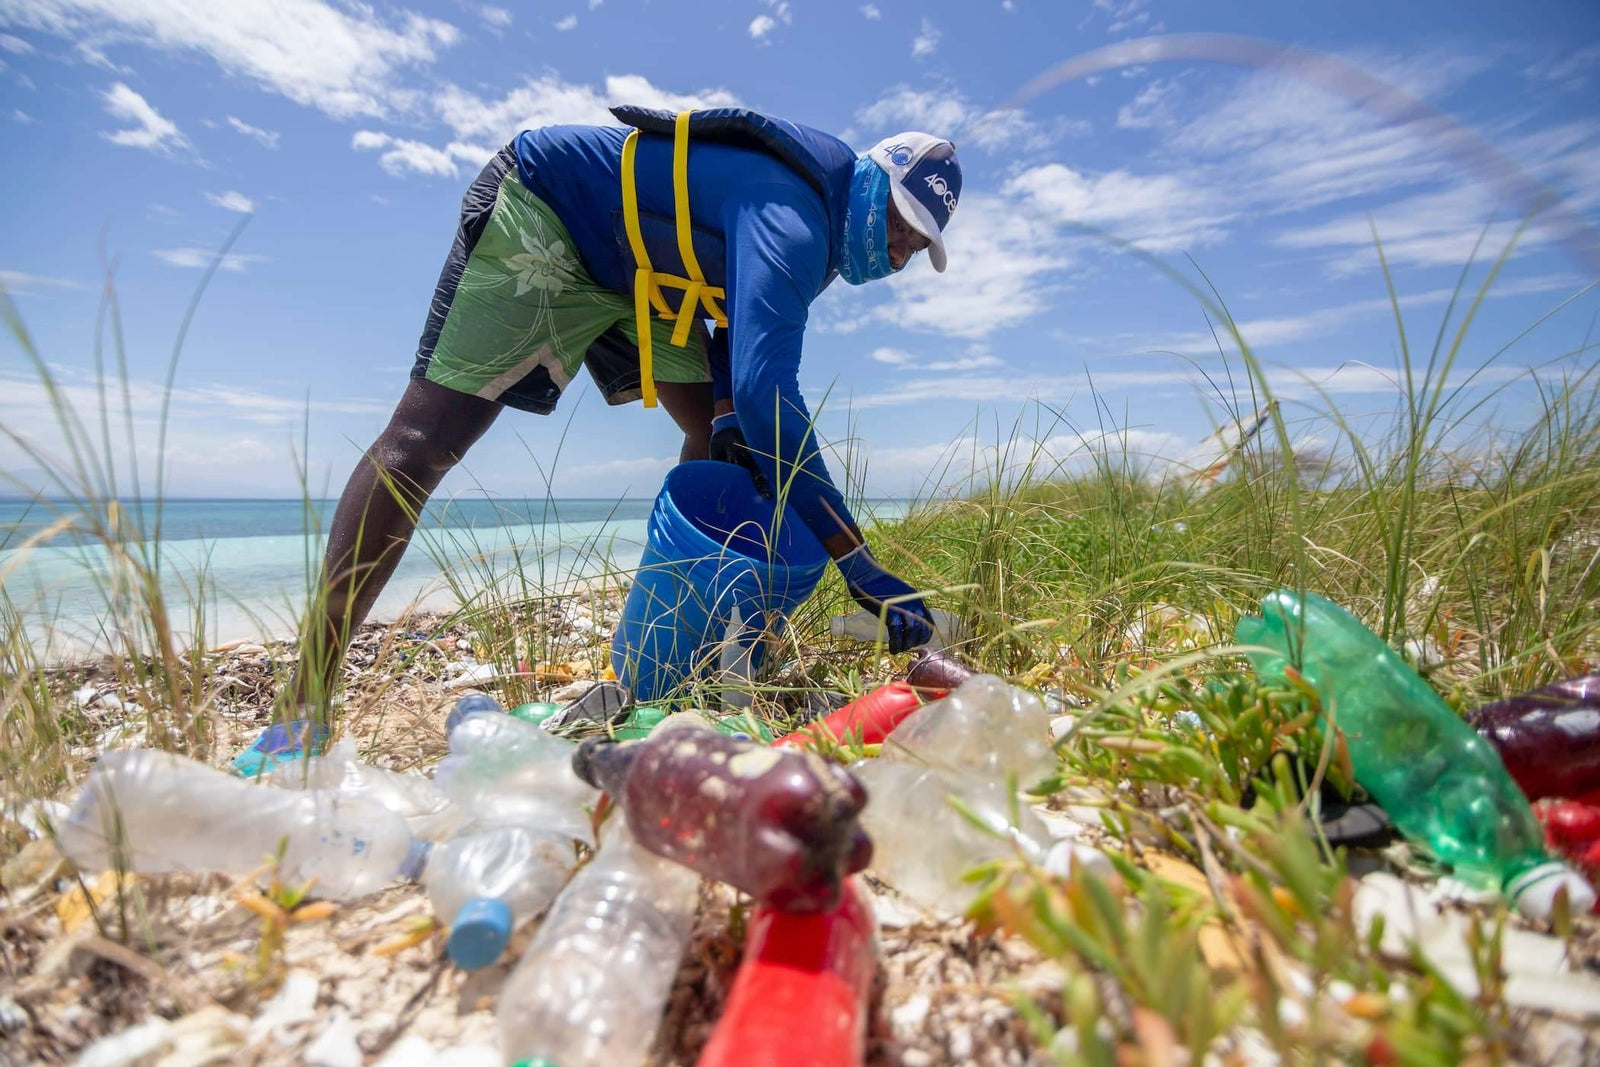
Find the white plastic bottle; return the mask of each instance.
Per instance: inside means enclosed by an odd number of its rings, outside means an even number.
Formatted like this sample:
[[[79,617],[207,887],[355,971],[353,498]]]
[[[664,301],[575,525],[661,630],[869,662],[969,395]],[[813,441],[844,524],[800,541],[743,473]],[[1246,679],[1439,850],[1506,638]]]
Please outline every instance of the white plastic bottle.
[[[501,993],[497,1012],[503,1054],[507,1063],[525,1062],[535,1067],[632,1067],[642,1061],[651,1046],[692,928],[700,879],[687,869],[646,852],[634,842],[621,817],[607,823],[601,849],[560,894]]]
[[[141,874],[188,870],[246,874],[267,862],[286,838],[287,845],[280,873],[288,882],[315,879],[315,895],[346,900],[378,890],[397,878],[412,839],[405,819],[370,799],[329,790],[292,791],[252,784],[198,762],[166,752],[145,749],[110,752],[101,757],[58,832],[62,852],[80,868],[91,872],[118,866]]]
[[[830,634],[837,638],[847,638],[866,642],[885,641],[881,619],[878,613],[861,610],[852,614],[833,617],[830,623]],[[933,625],[931,638],[920,647],[941,651],[950,645],[965,639],[967,632],[966,624],[959,618],[939,609],[928,609]]]

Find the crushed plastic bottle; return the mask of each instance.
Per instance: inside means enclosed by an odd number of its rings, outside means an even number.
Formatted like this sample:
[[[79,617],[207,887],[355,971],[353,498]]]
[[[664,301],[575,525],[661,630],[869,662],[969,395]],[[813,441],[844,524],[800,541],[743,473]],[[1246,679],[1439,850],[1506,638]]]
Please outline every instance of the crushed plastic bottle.
[[[1564,680],[1526,693],[1478,707],[1466,715],[1467,721],[1494,745],[1509,772],[1530,800],[1578,797],[1600,789],[1600,672]]]
[[[537,726],[498,712],[479,712],[465,716],[449,735],[450,750],[436,768],[435,782],[442,793],[474,818],[499,824],[537,827],[588,842],[593,839],[588,810],[598,798],[594,790],[572,773],[573,744]]]
[[[449,921],[450,933],[445,946],[450,957],[457,965],[470,970],[488,966],[500,957],[515,925],[544,911],[571,876],[576,860],[573,838],[524,826],[472,824],[430,851],[423,879],[435,915]]]
[[[332,899],[350,899],[381,889],[397,877],[410,849],[411,835],[403,818],[370,798],[327,789],[300,791],[254,785],[193,760],[157,750],[124,750],[103,754],[58,831],[62,852],[83,871],[115,868],[150,874],[178,871],[220,871],[242,875],[259,868],[286,841],[280,875],[291,883],[315,878],[315,894]]]
[[[447,716],[445,726],[447,737],[469,715],[487,712],[503,712],[504,708],[497,699],[486,694],[473,693],[460,698]]]
[[[974,675],[945,698],[933,702],[911,716],[885,738],[881,758],[888,760],[914,760],[997,783],[1015,774],[1018,786],[1024,789],[1054,772],[1058,762],[1049,742],[1049,716],[1042,700],[1036,694],[1008,683],[994,675]]]
[[[1011,796],[1003,783],[908,761],[862,760],[851,768],[873,797],[861,819],[874,844],[872,869],[903,894],[930,908],[950,914],[962,913],[974,898],[976,887],[963,881],[964,873],[983,862],[1020,854],[1039,864],[1044,861],[1051,838],[1046,828],[1025,802],[1016,804],[1017,820],[1013,822]],[[956,807],[958,802],[985,824],[986,830],[974,826]]]
[[[504,1061],[536,1067],[635,1067],[650,1049],[693,925],[700,881],[693,873],[636,845],[623,819],[612,818],[605,830],[601,849],[561,892],[499,996],[497,1018]]]
[[[1358,782],[1373,796],[1405,837],[1426,847],[1467,882],[1503,891],[1526,915],[1543,920],[1550,915],[1556,894],[1565,888],[1574,911],[1587,911],[1596,900],[1592,888],[1575,872],[1546,856],[1541,829],[1526,800],[1492,748],[1380,639],[1350,613],[1317,594],[1280,590],[1262,599],[1262,616],[1246,616],[1237,623],[1236,641],[1272,650],[1247,653],[1260,676],[1282,681],[1291,662],[1318,691],[1326,709],[1346,738]]]
[[[858,1067],[863,1061],[868,999],[877,967],[876,922],[870,902],[856,879],[850,879],[838,907],[819,915],[793,915],[757,907],[749,921],[744,955],[713,1034],[701,1054],[697,1067]],[[804,1040],[796,1040],[797,1030],[804,1027]]]
[[[582,779],[606,790],[620,805],[640,846],[750,894],[759,903],[790,912],[816,912],[836,906],[844,877],[866,866],[872,845],[857,822],[867,794],[848,772],[809,753],[772,748],[719,735],[691,715],[672,716],[645,741],[617,742],[596,738],[584,741],[572,761]]]
[[[443,841],[466,821],[466,814],[454,808],[432,780],[419,775],[396,772],[359,761],[353,740],[343,738],[320,755],[276,767],[265,779],[267,783],[281,788],[334,791],[343,796],[368,798],[405,819],[414,837],[426,841]]]

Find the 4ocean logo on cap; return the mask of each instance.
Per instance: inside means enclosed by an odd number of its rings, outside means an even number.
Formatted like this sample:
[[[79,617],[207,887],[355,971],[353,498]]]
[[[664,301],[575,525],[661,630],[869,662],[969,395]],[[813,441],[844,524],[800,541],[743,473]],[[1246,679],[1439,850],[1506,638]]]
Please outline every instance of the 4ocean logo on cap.
[[[927,184],[936,196],[942,200],[948,213],[952,215],[957,205],[957,197],[949,188],[947,181],[940,175],[930,175],[925,179]]]
[[[913,155],[913,149],[903,144],[895,144],[887,148],[888,157],[895,166],[904,166],[911,162]]]

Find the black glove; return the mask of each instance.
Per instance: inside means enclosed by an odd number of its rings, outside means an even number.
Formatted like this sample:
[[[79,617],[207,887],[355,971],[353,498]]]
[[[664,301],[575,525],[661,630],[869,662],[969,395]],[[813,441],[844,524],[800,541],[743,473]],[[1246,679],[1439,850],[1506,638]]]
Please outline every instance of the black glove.
[[[924,644],[933,636],[932,619],[922,599],[913,587],[881,566],[863,543],[846,555],[834,561],[845,581],[852,598],[864,609],[884,619],[889,652],[897,653]]]
[[[773,494],[767,479],[746,443],[738,422],[736,413],[731,412],[712,419],[709,447],[709,458],[715,461],[735,463],[747,470],[757,491],[764,497],[771,498]]]

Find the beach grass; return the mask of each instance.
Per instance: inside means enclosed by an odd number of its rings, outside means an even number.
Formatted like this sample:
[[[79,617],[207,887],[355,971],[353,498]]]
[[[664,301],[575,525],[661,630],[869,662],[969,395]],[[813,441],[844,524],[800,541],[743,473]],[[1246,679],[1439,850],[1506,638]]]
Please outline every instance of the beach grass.
[[[1038,1040],[1069,1062],[1125,1063],[1125,1050],[1224,1048],[1242,1025],[1288,1060],[1343,1061],[1396,1047],[1416,1062],[1498,1061],[1517,1041],[1498,996],[1500,910],[1478,913],[1480,992],[1469,998],[1418,961],[1395,961],[1354,924],[1347,857],[1326,847],[1303,816],[1315,785],[1272,765],[1271,754],[1288,749],[1347,789],[1349,774],[1323,740],[1316,694],[1261,687],[1230,644],[1234,623],[1274,588],[1311,588],[1346,606],[1417,666],[1456,708],[1595,668],[1600,656],[1600,373],[1582,353],[1557,353],[1514,385],[1538,396],[1535,418],[1501,426],[1488,414],[1510,385],[1480,386],[1458,365],[1474,312],[1493,281],[1494,269],[1415,344],[1395,301],[1400,357],[1393,410],[1347,418],[1326,393],[1288,406],[1213,292],[1191,285],[1223,339],[1213,376],[1238,383],[1219,396],[1228,423],[1263,421],[1260,434],[1199,459],[1141,455],[1116,428],[1078,432],[1079,448],[1059,448],[1064,417],[1048,407],[1029,433],[1019,422],[995,441],[958,442],[918,507],[867,532],[878,556],[971,628],[955,651],[977,667],[1052,693],[1096,724],[1061,746],[1060,774],[1039,791],[1078,802],[1097,784],[1103,824],[1117,847],[1118,878],[1047,875],[1023,856],[977,873],[986,886],[973,913],[983,924],[1015,933],[1067,967],[1068,984],[1055,1001],[1017,1001]],[[104,388],[98,413],[56,404],[65,452],[9,436],[53,482],[36,506],[52,514],[51,535],[69,530],[104,551],[102,653],[145,743],[217,762],[213,662],[200,641],[213,592],[203,574],[176,603],[162,588],[160,474],[142,481],[114,416],[121,361],[97,362]],[[572,583],[535,549],[475,547],[470,531],[452,531],[445,578],[460,606],[429,633],[465,632],[479,660],[494,665],[507,705],[549,693],[531,667],[575,655],[545,623],[553,604],[571,602]],[[0,761],[11,803],[60,796],[82,779],[92,735],[66,671],[51,665],[48,607],[0,596]],[[855,607],[832,572],[780,639],[784,678],[791,686],[862,692],[903,667],[880,648],[844,645],[825,636],[828,617]],[[325,692],[316,698],[340,726],[379,717],[415,646],[394,638],[412,624],[402,619],[359,671],[364,684],[340,706]],[[1182,887],[1139,860],[1150,848],[1175,855],[1202,877]],[[52,397],[62,394],[8,301],[5,318]],[[623,580],[598,539],[586,549],[596,589]],[[1204,946],[1219,929],[1235,948],[1236,966],[1225,972]],[[764,699],[756,707],[779,730],[795,725],[790,705]],[[707,680],[691,696],[710,708],[722,703],[724,682]],[[1213,724],[1211,734],[1171,726],[1185,710]],[[1321,996],[1335,982],[1350,993],[1337,1003]],[[319,604],[308,559],[308,614]],[[4,543],[19,566],[31,545]],[[1288,977],[1310,975],[1309,994]]]

